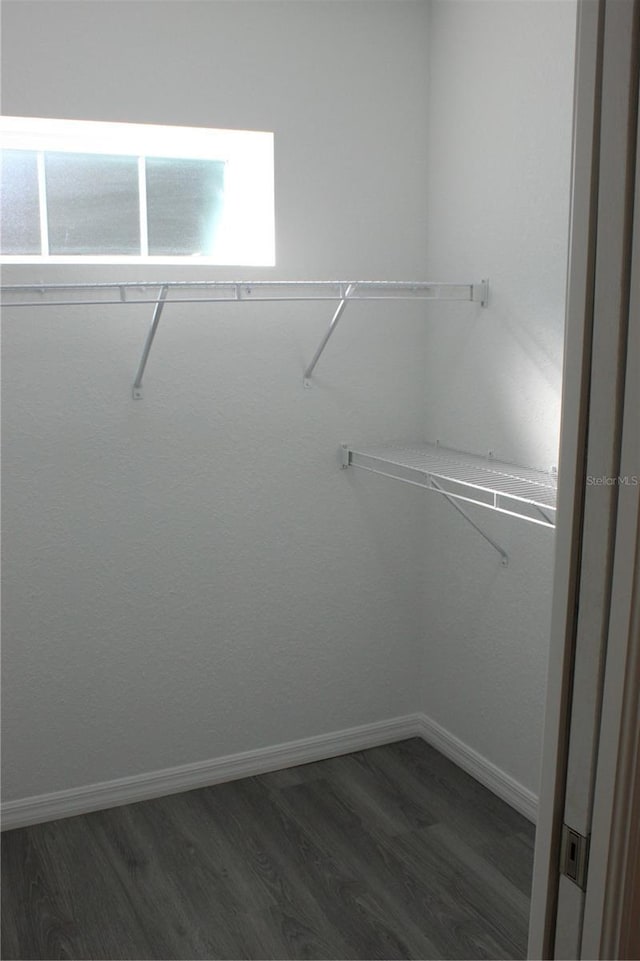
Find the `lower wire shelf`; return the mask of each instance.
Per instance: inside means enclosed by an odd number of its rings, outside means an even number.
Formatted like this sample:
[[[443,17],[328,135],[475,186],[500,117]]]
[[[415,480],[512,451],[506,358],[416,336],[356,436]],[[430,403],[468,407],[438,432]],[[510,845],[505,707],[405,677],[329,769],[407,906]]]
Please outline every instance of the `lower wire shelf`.
[[[547,527],[554,528],[556,515],[556,474],[500,462],[495,459],[456,451],[436,444],[419,444],[407,446],[384,446],[355,449],[343,443],[341,450],[342,467],[356,467],[443,494],[449,501],[464,501]]]

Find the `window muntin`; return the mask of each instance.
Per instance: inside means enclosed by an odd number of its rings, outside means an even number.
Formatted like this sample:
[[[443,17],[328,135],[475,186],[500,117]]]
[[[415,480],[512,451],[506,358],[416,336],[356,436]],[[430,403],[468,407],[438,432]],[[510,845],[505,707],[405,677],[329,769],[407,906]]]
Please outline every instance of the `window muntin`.
[[[0,261],[7,263],[120,263],[273,265],[275,261],[273,158],[273,134],[261,132],[0,117],[0,130],[3,134],[0,239]]]

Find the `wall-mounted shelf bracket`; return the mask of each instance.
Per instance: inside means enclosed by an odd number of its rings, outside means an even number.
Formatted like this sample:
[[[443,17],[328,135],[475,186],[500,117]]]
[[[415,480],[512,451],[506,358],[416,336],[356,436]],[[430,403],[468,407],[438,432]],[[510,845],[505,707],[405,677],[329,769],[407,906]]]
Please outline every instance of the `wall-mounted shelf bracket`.
[[[133,385],[132,390],[132,397],[136,400],[142,399],[143,395],[142,388],[142,380],[152,345],[160,320],[168,292],[168,288],[165,284],[161,289],[157,300],[155,304],[150,327],[146,337],[141,358]]]
[[[348,300],[412,299],[445,300],[449,301],[458,300],[477,302],[483,307],[488,307],[489,283],[486,279],[478,283],[468,284],[395,282],[358,281],[342,285],[341,298],[327,331],[319,345],[312,360],[305,370],[303,376],[303,386],[308,389],[313,386],[312,375],[315,368],[344,311]]]
[[[352,466],[360,467],[374,473],[400,480],[406,483],[434,490],[443,495],[450,505],[463,516],[468,523],[489,543],[500,556],[502,567],[508,567],[508,553],[494,541],[470,516],[455,499],[456,495],[451,496],[436,480],[432,474],[425,473],[423,478],[418,480],[403,476],[398,473],[392,473],[364,463],[360,459],[361,455],[351,450],[346,444],[342,444],[339,453],[339,461],[343,469]]]
[[[472,295],[472,300],[475,302],[479,302],[482,307],[487,307],[489,298],[489,283],[488,279],[484,279],[480,283],[472,285],[473,292]]]
[[[508,553],[496,543],[469,515],[458,503],[443,490],[433,478],[431,478],[431,487],[435,490],[442,494],[451,506],[462,515],[471,526],[497,551],[501,558],[501,564],[504,568],[508,566]]]
[[[303,377],[303,384],[306,389],[310,389],[312,386],[311,378],[314,370],[330,338],[334,332],[346,306],[347,302],[354,285],[350,284],[346,287],[343,298],[340,301],[327,330],[312,360],[304,372]]]

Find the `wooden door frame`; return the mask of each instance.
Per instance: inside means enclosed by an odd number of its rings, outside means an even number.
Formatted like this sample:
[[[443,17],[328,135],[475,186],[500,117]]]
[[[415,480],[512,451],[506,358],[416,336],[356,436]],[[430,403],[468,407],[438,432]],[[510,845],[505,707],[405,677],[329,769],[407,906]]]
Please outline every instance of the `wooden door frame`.
[[[528,957],[534,959],[551,958],[554,941],[561,825],[563,818],[571,685],[575,644],[586,474],[586,444],[591,357],[594,290],[600,106],[599,91],[601,82],[604,0],[578,0],[577,18],[571,201],[560,450],[554,580],[542,763],[529,932]]]
[[[581,957],[586,958],[640,958],[640,751],[640,123],[636,115],[636,170],[630,267],[627,353],[620,475],[626,481],[619,485],[616,539],[612,584],[612,601],[608,635],[598,757],[595,784],[591,851],[583,928]],[[640,32],[640,11],[636,23]]]
[[[541,786],[532,896],[528,957],[549,958],[554,956],[561,831],[563,821],[571,702],[581,562],[592,347],[597,230],[598,184],[609,172],[600,168],[600,130],[603,113],[616,108],[603,97],[603,51],[606,8],[618,2],[633,5],[637,15],[640,0],[578,0],[570,237],[555,575]],[[640,881],[628,845],[640,845],[640,828],[631,802],[640,795],[640,772],[637,757],[640,735],[637,711],[640,695],[640,642],[638,626],[638,487],[620,490],[612,580],[611,604],[594,805],[592,846],[582,929],[582,943],[575,956],[587,958],[622,958],[629,942],[629,923]],[[629,304],[629,346],[623,424],[623,462],[632,473],[637,460],[637,439],[640,434],[640,407],[637,391],[638,295]],[[635,236],[634,247],[636,285],[640,276],[637,260],[640,243],[638,179],[636,174]],[[619,38],[621,43],[631,43],[637,63],[637,32]],[[631,271],[631,247],[628,264],[620,263],[620,278]],[[619,325],[612,323],[612,336],[619,336]]]

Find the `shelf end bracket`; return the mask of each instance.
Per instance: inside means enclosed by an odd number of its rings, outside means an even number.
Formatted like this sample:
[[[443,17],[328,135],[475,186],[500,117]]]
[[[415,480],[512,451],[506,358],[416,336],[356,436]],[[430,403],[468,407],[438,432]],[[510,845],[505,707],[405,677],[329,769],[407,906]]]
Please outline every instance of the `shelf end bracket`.
[[[487,307],[489,302],[489,283],[488,279],[484,279],[479,283],[472,285],[472,301],[480,303],[481,307]]]
[[[341,468],[345,469],[349,467],[351,463],[351,451],[347,443],[341,443],[338,455]]]

